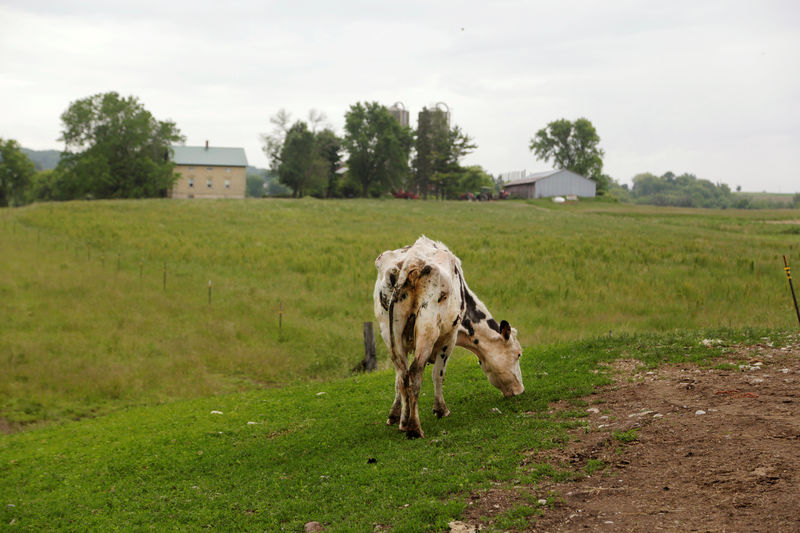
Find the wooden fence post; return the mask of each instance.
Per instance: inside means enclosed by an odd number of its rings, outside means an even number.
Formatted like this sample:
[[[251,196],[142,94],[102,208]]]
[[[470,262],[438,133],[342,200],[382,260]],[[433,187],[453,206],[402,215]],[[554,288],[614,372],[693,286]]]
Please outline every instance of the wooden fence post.
[[[363,322],[363,332],[365,353],[365,357],[359,366],[363,370],[369,372],[374,371],[377,365],[376,354],[376,349],[373,326],[373,322]]]

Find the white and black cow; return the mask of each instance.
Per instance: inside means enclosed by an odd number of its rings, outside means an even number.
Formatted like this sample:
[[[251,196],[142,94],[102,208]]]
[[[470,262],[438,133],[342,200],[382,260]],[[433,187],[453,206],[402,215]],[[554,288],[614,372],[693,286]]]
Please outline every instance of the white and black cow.
[[[450,415],[441,392],[447,361],[456,344],[475,353],[488,380],[506,396],[518,395],[524,391],[519,363],[521,352],[516,330],[505,320],[498,323],[466,284],[460,261],[445,245],[422,236],[412,245],[382,253],[375,261],[378,272],[374,293],[374,308],[382,336],[388,348],[396,371],[395,398],[386,424],[392,425],[399,422],[399,427],[410,438],[423,437],[417,406],[424,367],[432,363],[435,396],[433,411],[438,417]]]

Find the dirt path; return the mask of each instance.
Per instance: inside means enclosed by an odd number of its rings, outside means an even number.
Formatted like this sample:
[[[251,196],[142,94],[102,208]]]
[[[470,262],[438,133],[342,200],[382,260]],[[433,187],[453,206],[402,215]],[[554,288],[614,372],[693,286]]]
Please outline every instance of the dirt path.
[[[800,531],[800,343],[780,350],[766,345],[741,348],[714,364],[747,361],[741,369],[701,368],[690,364],[663,366],[651,372],[642,370],[636,361],[620,361],[613,366],[619,371],[616,383],[586,398],[590,430],[578,429],[566,449],[530,455],[525,463],[550,463],[558,468],[584,474],[595,468],[594,472],[576,481],[542,483],[534,487],[496,489],[473,495],[464,521],[470,528],[496,526],[494,518],[520,505],[548,498],[553,502],[540,508],[544,512],[518,531],[634,531],[783,532]],[[553,405],[553,409],[575,409],[565,404]]]

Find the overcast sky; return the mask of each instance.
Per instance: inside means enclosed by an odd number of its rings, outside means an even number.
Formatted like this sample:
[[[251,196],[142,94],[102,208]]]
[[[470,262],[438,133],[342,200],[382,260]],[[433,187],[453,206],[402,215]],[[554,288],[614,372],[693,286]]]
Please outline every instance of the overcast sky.
[[[325,113],[336,133],[343,133],[344,113],[357,101],[402,102],[411,114],[413,128],[420,108],[444,102],[451,108],[451,121],[473,137],[479,148],[463,162],[482,165],[491,174],[517,170],[539,171],[551,168],[528,151],[530,138],[553,119],[586,117],[596,126],[605,154],[604,171],[624,184],[639,172],[686,172],[748,191],[800,192],[800,1],[784,1],[505,1],[501,2],[257,1],[224,2],[141,0],[135,2],[0,0],[0,138],[12,138],[31,149],[62,149],[60,116],[74,100],[109,91],[136,96],[158,120],[174,120],[191,145],[244,146],[250,165],[267,167],[259,134],[270,131],[269,117],[282,108],[303,119],[312,107]]]

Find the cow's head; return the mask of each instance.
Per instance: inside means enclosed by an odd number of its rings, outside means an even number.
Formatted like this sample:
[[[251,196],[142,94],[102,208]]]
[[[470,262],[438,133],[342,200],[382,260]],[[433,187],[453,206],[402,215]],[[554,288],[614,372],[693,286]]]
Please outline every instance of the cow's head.
[[[490,383],[501,391],[504,396],[508,397],[522,394],[525,390],[523,385],[520,367],[521,347],[517,337],[517,330],[504,320],[500,323],[499,332],[491,330],[489,334],[470,339],[466,339],[458,345],[465,346],[477,355],[482,369]]]

